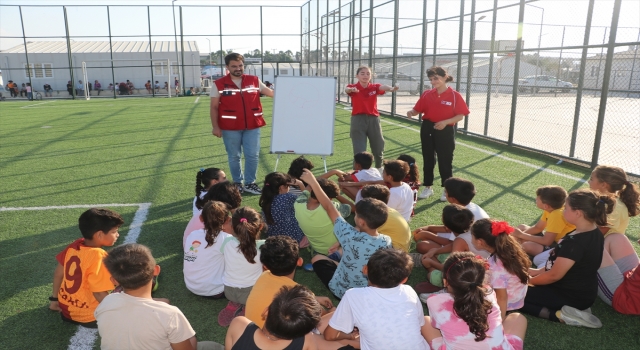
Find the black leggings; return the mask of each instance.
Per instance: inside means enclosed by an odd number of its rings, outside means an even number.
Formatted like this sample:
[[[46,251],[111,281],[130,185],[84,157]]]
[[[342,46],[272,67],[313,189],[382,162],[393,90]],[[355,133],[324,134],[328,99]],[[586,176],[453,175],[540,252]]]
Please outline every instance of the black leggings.
[[[420,131],[420,135],[422,147],[423,163],[423,185],[428,186],[433,186],[435,164],[437,155],[438,166],[441,179],[441,185],[443,185],[445,180],[453,176],[452,169],[453,156],[455,148],[455,132],[454,127],[449,125],[441,130],[434,129],[434,123],[423,119]]]
[[[544,285],[542,286],[536,286],[528,288],[523,307],[520,311],[537,317],[546,318],[555,322],[559,322],[559,320],[556,316],[556,312],[566,305],[582,310],[586,309],[592,306],[594,299],[590,302],[581,301],[574,298],[568,298],[561,294],[554,288]],[[546,311],[548,311],[548,315],[545,315]]]

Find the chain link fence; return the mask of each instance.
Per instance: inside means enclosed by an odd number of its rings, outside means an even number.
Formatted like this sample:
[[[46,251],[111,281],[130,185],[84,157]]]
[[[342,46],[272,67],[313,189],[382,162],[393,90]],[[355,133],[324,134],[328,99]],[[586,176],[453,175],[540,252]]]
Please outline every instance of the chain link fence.
[[[337,76],[338,101],[350,102],[342,91],[345,84],[353,82],[358,65],[372,66],[376,82],[401,87],[399,92],[378,97],[379,110],[401,117],[412,108],[422,92],[430,88],[424,71],[434,65],[444,66],[455,79],[451,85],[464,95],[472,114],[457,126],[462,132],[590,165],[614,164],[633,174],[640,175],[640,33],[639,3],[633,0],[537,1],[513,0],[478,1],[474,0],[311,0],[300,6],[20,6],[0,5],[0,67],[5,90],[1,91],[5,99],[26,99],[21,85],[29,82],[38,96],[46,98],[77,98],[78,88],[91,89],[90,97],[167,96],[192,92],[206,95],[215,79],[225,74],[223,56],[232,51],[245,55],[246,72],[269,82],[282,75]],[[125,92],[108,87],[128,82],[133,86]],[[14,97],[6,88],[10,79],[18,86]],[[98,79],[102,91],[88,86],[87,79],[93,86]],[[242,25],[237,25],[237,14],[242,12]],[[45,84],[51,85],[52,92],[44,94]]]
[[[635,1],[513,1],[437,0],[431,1],[363,0],[348,1],[312,0],[302,5],[302,61],[304,75],[337,75],[338,92],[354,80],[356,68],[362,65],[372,67],[376,83],[400,86],[398,93],[378,96],[378,110],[403,117],[413,106],[422,92],[431,88],[424,71],[434,65],[445,67],[455,80],[450,86],[463,93],[472,113],[457,126],[459,131],[590,165],[609,164],[620,166],[631,174],[640,174],[640,42],[639,4]],[[338,100],[349,102],[348,96],[341,92]]]

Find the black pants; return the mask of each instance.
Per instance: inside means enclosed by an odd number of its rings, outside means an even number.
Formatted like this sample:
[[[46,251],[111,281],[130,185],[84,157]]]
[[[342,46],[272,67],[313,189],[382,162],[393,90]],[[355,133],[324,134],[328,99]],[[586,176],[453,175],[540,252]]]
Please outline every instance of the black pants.
[[[447,126],[442,130],[438,130],[434,129],[434,123],[423,119],[420,131],[420,135],[422,147],[423,163],[423,185],[432,187],[434,179],[434,170],[437,154],[438,167],[442,186],[445,180],[453,176],[452,169],[453,155],[455,148],[455,131],[453,126]]]
[[[549,310],[549,314],[548,319],[552,321],[559,322],[559,321],[555,314],[559,310],[566,305],[582,310],[586,309],[592,306],[594,301],[588,302],[577,300],[577,298],[568,298],[561,294],[551,287],[542,285],[528,288],[523,307],[520,311],[537,317],[541,317],[541,311],[545,308]]]

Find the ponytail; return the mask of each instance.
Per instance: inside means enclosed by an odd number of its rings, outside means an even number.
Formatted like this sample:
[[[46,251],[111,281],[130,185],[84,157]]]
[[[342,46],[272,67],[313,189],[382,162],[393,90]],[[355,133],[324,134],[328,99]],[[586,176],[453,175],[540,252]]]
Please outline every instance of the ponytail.
[[[265,215],[267,223],[271,225],[275,223],[272,213],[272,204],[274,199],[280,192],[280,187],[284,185],[288,185],[290,182],[290,176],[279,172],[275,172],[268,174],[265,178],[261,196],[259,200],[259,205],[262,209]]]
[[[500,260],[507,271],[511,274],[516,276],[522,284],[527,284],[529,279],[528,269],[531,264],[529,257],[515,239],[510,235],[513,230],[506,222],[501,222],[491,219],[482,219],[473,223],[471,230],[472,235],[477,239],[481,239],[489,246],[495,250],[492,258],[496,258]]]
[[[236,210],[232,217],[232,224],[234,231],[234,236],[238,239],[239,243],[238,251],[242,253],[248,262],[252,264],[256,263],[255,258],[257,254],[256,240],[262,227],[262,222],[259,214],[253,209],[249,207],[243,207]]]
[[[572,210],[579,210],[583,212],[585,219],[591,222],[595,222],[599,226],[608,226],[607,216],[614,210],[615,200],[613,194],[602,194],[599,192],[588,189],[579,189],[571,192],[567,198],[567,203]]]
[[[485,271],[484,261],[475,257],[472,252],[453,252],[446,260],[443,267],[444,275],[454,300],[453,307],[455,314],[467,323],[471,333],[475,335],[475,341],[482,341],[488,337],[486,333],[489,329],[488,316],[493,307],[492,303],[485,298],[489,292],[483,285],[486,269]]]
[[[204,204],[201,214],[206,232],[205,239],[207,242],[205,249],[214,244],[217,237],[221,231],[223,226],[226,221],[229,214],[228,205],[222,202],[216,201],[210,201]]]
[[[195,195],[196,197],[196,208],[202,209],[204,203],[200,197],[202,193],[208,190],[212,186],[211,181],[219,181],[220,176],[222,171],[217,168],[211,168],[203,169],[205,168],[200,168],[196,175]]]
[[[396,159],[401,160],[407,162],[410,168],[408,175],[409,178],[411,182],[415,183],[416,185],[420,183],[420,174],[415,158],[409,155],[403,154]]]
[[[594,176],[602,183],[606,183],[609,187],[610,192],[617,193],[620,199],[626,206],[630,217],[637,216],[640,212],[640,190],[638,190],[638,186],[628,181],[627,175],[622,168],[613,166],[601,165],[595,168],[592,174]]]

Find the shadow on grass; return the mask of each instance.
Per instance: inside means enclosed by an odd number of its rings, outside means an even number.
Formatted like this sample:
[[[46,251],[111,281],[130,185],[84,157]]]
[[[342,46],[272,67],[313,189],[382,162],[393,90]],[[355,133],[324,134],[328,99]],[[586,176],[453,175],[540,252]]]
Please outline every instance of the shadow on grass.
[[[63,322],[58,312],[54,312],[48,309],[49,302],[44,298],[38,301],[38,307],[30,310],[21,312],[17,310],[15,315],[4,319],[0,324],[0,343],[3,349],[56,349],[66,348],[70,338],[75,334],[78,326]],[[64,343],[64,347],[60,346]]]

